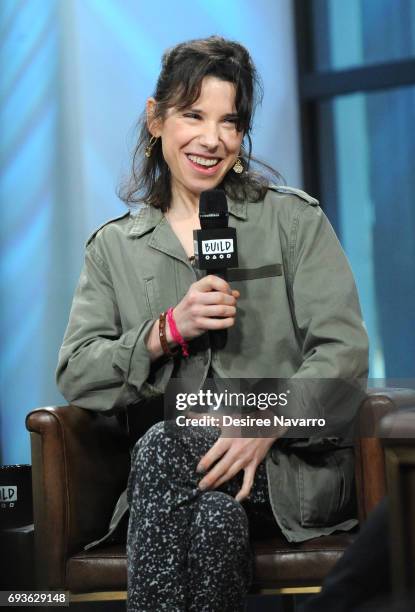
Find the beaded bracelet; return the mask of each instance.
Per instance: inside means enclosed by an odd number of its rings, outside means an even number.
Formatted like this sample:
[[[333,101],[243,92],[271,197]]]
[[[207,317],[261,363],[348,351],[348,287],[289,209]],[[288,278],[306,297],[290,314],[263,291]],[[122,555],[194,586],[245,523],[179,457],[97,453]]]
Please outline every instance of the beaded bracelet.
[[[181,335],[176,326],[173,315],[173,307],[171,307],[167,310],[167,314],[166,314],[171,334],[175,342],[176,342],[181,346],[182,352],[183,357],[189,357],[189,348],[187,343]]]
[[[159,321],[159,335],[160,343],[164,353],[169,357],[174,357],[178,352],[178,347],[172,351],[168,345],[166,334],[166,313],[164,312],[160,314]]]

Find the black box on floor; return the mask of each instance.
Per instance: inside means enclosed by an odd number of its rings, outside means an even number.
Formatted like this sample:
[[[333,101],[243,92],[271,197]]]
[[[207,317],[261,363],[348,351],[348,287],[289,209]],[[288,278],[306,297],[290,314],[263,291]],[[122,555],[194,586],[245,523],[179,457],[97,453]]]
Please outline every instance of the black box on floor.
[[[35,588],[34,567],[34,538],[31,465],[5,465],[0,467],[0,590],[18,589],[24,590]]]
[[[34,555],[34,524],[29,525],[0,530],[0,562],[1,566],[0,575],[0,590],[8,590],[12,589],[29,590],[35,588]]]

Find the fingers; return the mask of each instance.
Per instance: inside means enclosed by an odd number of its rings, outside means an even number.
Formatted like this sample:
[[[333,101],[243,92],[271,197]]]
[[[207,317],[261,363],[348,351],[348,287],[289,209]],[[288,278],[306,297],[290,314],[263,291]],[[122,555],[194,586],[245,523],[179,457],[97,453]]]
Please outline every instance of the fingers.
[[[201,315],[204,317],[236,317],[236,307],[232,305],[217,304],[219,305],[205,305],[201,311]]]
[[[226,452],[230,445],[230,441],[223,438],[219,438],[212,446],[209,450],[202,458],[199,462],[196,468],[196,472],[206,472],[210,467],[216,461]]]
[[[257,467],[264,458],[269,448],[269,444],[264,444],[256,439],[247,439],[242,442],[241,440],[220,437],[206,454],[201,458],[196,469],[200,472],[210,471],[203,477],[198,486],[202,490],[216,488],[221,486],[225,482],[237,475],[239,471],[244,470],[244,474],[242,486],[235,497],[235,500],[239,502],[248,497],[251,492]],[[217,459],[219,461],[209,470],[209,468]]]
[[[194,318],[194,323],[199,329],[210,330],[218,330],[230,327],[234,325],[236,314],[236,297],[219,292],[213,291],[208,293],[198,292],[189,297],[189,311]]]
[[[229,449],[236,444],[234,439],[220,437],[198,463],[196,470],[199,472],[204,471],[209,471],[198,484],[199,488],[203,490],[206,489],[216,488],[228,480],[235,476],[238,472],[242,470],[247,463],[247,457],[236,454]],[[212,467],[210,467],[216,462],[218,462]]]
[[[214,274],[209,274],[201,279],[195,283],[200,291],[208,292],[209,291],[218,291],[229,294],[232,294],[232,291],[228,282],[218,276],[212,275]]]
[[[217,488],[221,486],[225,482],[229,480],[235,476],[242,468],[243,470],[243,465],[242,460],[238,460],[240,461],[235,461],[229,469],[212,484],[212,488]]]
[[[196,321],[197,326],[201,329],[208,330],[220,330],[232,327],[235,322],[235,317],[220,318],[216,318],[199,317]]]
[[[251,491],[253,485],[257,464],[252,461],[245,467],[243,467],[243,459],[236,460],[227,468],[228,464],[225,458],[216,464],[200,482],[198,486],[201,490],[210,489],[216,489],[235,476],[242,468],[244,471],[244,476],[242,486],[240,490],[235,497],[235,500],[240,502],[248,497]]]
[[[222,330],[232,327],[235,323],[237,301],[240,296],[239,290],[231,290],[228,283],[219,277],[213,275],[209,275],[192,284],[184,298],[176,306],[173,312],[177,327],[185,340],[190,340],[200,335],[206,331]]]
[[[197,298],[197,302],[201,304],[211,305],[212,304],[219,304],[230,305],[235,306],[238,298],[234,295],[217,291],[205,292],[198,291],[194,293]]]
[[[201,490],[216,488],[234,476],[243,468],[243,464],[242,460],[234,461],[232,465],[229,468],[229,460],[224,458],[216,464],[200,482],[198,486]]]
[[[251,491],[253,484],[256,470],[256,466],[252,461],[244,470],[244,475],[242,487],[238,493],[235,497],[235,500],[240,502],[244,499],[248,497]]]

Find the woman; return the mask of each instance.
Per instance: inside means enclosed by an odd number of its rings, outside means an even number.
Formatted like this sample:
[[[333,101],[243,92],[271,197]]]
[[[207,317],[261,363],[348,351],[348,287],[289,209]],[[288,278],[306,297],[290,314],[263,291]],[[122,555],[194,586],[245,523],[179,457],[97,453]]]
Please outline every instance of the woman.
[[[67,400],[88,409],[112,412],[127,409],[146,421],[154,399],[160,398],[172,378],[191,379],[199,389],[210,378],[348,379],[367,376],[367,343],[352,274],[333,230],[314,199],[298,190],[272,185],[265,174],[251,171],[251,128],[259,81],[249,53],[242,45],[214,36],[179,44],[164,54],[155,93],[148,100],[134,157],[132,179],[121,195],[133,210],[96,231],[87,244],[85,262],[60,355],[57,376],[59,386]],[[127,493],[130,513],[127,542],[128,570],[128,610],[242,610],[252,577],[250,530],[256,535],[261,524],[266,535],[280,530],[289,541],[300,541],[357,525],[353,513],[353,450],[340,440],[279,440],[275,437],[225,437],[219,427],[186,427],[178,437],[157,422],[138,441],[133,448]],[[230,226],[237,230],[239,269],[226,280],[202,273],[193,266],[193,230],[199,228],[198,207],[200,192],[214,188],[224,189],[228,201]],[[218,351],[209,343],[213,330],[227,330],[226,346]],[[307,399],[296,406],[297,414],[308,415]]]

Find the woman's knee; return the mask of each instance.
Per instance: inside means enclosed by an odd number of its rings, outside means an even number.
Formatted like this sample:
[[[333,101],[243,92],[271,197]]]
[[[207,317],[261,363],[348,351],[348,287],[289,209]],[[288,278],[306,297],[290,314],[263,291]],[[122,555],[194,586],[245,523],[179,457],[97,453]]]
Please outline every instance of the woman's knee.
[[[131,457],[131,469],[141,468],[147,464],[156,465],[160,468],[168,468],[176,466],[194,469],[203,454],[207,452],[216,440],[219,434],[215,432],[200,432],[189,427],[179,429],[170,422],[162,421],[153,425],[135,444]]]
[[[164,477],[168,475],[173,476],[175,469],[184,469],[189,464],[191,457],[191,453],[187,452],[186,444],[181,441],[179,434],[175,433],[167,422],[162,421],[151,426],[141,438],[136,442],[131,455],[131,472],[142,474],[147,474],[151,473],[152,478],[157,477]]]
[[[203,538],[208,540],[218,546],[240,546],[244,547],[249,539],[249,525],[248,518],[244,509],[241,504],[228,494],[218,491],[206,491],[200,497],[194,515],[193,522],[193,526],[196,531],[202,531],[204,535]]]

